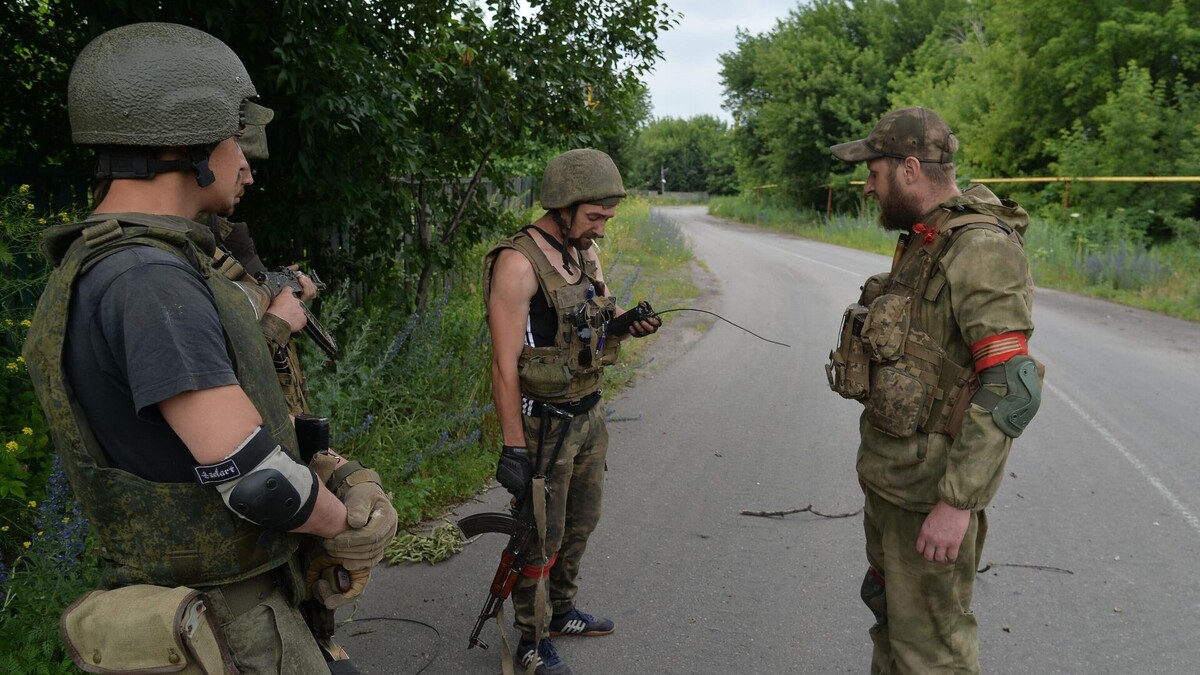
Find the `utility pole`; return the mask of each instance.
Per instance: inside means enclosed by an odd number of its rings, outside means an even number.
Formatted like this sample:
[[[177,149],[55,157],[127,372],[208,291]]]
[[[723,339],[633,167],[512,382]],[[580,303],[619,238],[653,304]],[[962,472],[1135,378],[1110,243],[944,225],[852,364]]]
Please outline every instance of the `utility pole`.
[[[666,180],[665,176],[666,172],[665,166],[660,164],[660,194],[665,194],[666,190]]]

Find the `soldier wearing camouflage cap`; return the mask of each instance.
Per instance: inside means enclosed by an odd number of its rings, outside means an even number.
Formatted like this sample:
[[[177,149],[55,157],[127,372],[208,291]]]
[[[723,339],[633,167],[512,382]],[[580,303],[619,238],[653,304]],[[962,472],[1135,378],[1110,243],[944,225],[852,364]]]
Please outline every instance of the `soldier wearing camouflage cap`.
[[[71,72],[68,96],[73,139],[97,150],[97,179],[105,184],[93,214],[81,222],[51,227],[44,234],[43,250],[55,268],[41,297],[24,352],[59,455],[105,555],[105,585],[191,586],[204,591],[205,604],[222,627],[232,661],[242,673],[330,673],[296,605],[312,593],[335,605],[356,596],[395,530],[396,516],[373,473],[328,454],[312,467],[297,461],[297,437],[256,317],[241,290],[212,267],[214,240],[207,228],[193,220],[199,212],[229,213],[253,180],[237,136],[247,125],[266,124],[270,111],[250,101],[258,95],[241,61],[224,43],[203,32],[176,24],[140,23],[108,31],[84,47]],[[353,583],[339,593],[304,578],[296,551],[301,537],[315,537],[328,555],[349,570]],[[271,301],[272,312],[295,317],[298,299],[288,292]],[[128,654],[108,653],[103,667],[117,669]],[[165,653],[172,645],[139,644],[144,651]],[[98,630],[122,631],[115,617]],[[144,608],[132,606],[126,614],[136,617]]]
[[[608,438],[600,399],[604,368],[615,363],[622,337],[606,333],[607,321],[622,313],[606,285],[595,245],[625,194],[620,173],[610,157],[597,149],[577,149],[555,156],[545,168],[540,201],[547,213],[486,254],[484,292],[493,349],[492,368],[493,396],[504,439],[496,479],[515,496],[528,491],[533,475],[549,473],[544,542],[531,541],[530,560],[512,593],[521,639],[514,657],[519,667],[543,675],[560,675],[570,672],[547,635],[607,635],[615,629],[612,621],[587,614],[575,607],[576,578],[587,540],[599,520]],[[652,317],[632,323],[628,333],[640,338],[656,331],[661,323]],[[561,443],[556,467],[548,467],[552,448]],[[550,413],[550,406],[574,416],[565,422]],[[544,604],[538,601],[539,582],[548,587]],[[536,489],[524,508],[531,509],[541,493]],[[531,465],[540,453],[542,466]]]
[[[999,488],[1010,448],[1037,411],[1041,393],[1041,367],[1028,353],[1033,286],[1022,242],[1029,218],[1022,208],[978,185],[961,192],[956,185],[953,157],[959,143],[944,120],[927,108],[911,107],[887,113],[866,138],[830,147],[834,155],[845,162],[866,162],[869,174],[863,191],[879,203],[881,226],[901,234],[891,270],[868,278],[859,299],[846,310],[839,342],[826,369],[832,390],[863,403],[857,469],[866,500],[864,520],[868,569],[862,584],[862,597],[877,619],[870,632],[874,645],[872,674],[978,673],[978,629],[971,608],[974,581],[987,531],[986,507]]]

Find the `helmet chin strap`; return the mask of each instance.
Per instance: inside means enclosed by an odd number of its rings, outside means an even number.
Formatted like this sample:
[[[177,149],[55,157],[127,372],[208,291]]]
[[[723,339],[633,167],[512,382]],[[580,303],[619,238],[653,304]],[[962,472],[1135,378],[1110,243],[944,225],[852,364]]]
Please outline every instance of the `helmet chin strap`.
[[[553,221],[559,226],[562,238],[562,245],[559,247],[562,254],[562,267],[568,272],[570,272],[571,261],[568,255],[568,246],[575,246],[573,239],[569,237],[570,230],[578,210],[578,203],[569,207],[570,215],[570,220],[565,222],[558,209],[551,211],[550,214]],[[582,252],[576,247],[580,257],[579,267],[582,271]]]
[[[203,188],[215,183],[215,177],[209,165],[209,158],[217,144],[205,144],[186,147],[186,158],[167,160],[158,159],[158,148],[127,146],[106,146],[98,149],[95,179],[106,180],[116,178],[149,178],[161,173],[176,171],[187,172],[195,172],[197,184]]]

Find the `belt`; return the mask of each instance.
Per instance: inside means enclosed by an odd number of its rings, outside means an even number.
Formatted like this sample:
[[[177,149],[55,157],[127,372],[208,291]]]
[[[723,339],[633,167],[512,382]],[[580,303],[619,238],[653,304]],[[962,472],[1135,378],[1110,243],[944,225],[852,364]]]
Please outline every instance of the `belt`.
[[[543,405],[550,405],[572,415],[581,415],[592,409],[601,400],[601,392],[597,391],[578,400],[560,403],[547,403],[527,398],[528,405],[523,406],[526,415],[532,417],[541,417]]]
[[[278,586],[278,575],[277,570],[273,569],[243,580],[225,585],[219,587],[232,615],[236,617],[242,615],[255,607],[273,591]]]

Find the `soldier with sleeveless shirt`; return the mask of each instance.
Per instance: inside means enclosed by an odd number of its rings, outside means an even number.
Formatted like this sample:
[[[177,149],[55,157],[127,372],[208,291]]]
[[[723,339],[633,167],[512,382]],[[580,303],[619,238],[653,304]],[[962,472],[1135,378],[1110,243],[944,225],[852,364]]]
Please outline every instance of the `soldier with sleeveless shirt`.
[[[605,636],[614,630],[613,621],[588,614],[575,607],[576,578],[587,541],[600,517],[608,437],[600,399],[604,367],[615,363],[622,337],[605,334],[606,321],[621,313],[604,281],[595,244],[625,193],[619,171],[608,154],[592,149],[576,149],[556,156],[546,166],[541,189],[541,205],[547,213],[512,237],[499,243],[486,256],[484,290],[493,350],[492,366],[493,396],[503,436],[497,480],[515,496],[528,489],[534,473],[545,473],[552,449],[565,433],[556,463],[549,473],[544,546],[532,541],[534,549],[512,593],[520,639],[514,658],[519,667],[544,675],[571,673],[548,637],[563,635]],[[654,317],[634,322],[628,332],[639,338],[656,332],[661,322]],[[573,415],[568,423],[545,413],[547,403]],[[540,439],[543,466],[533,467]],[[539,604],[538,581],[545,586],[545,601]]]
[[[1025,210],[978,185],[961,192],[956,186],[953,159],[959,143],[945,122],[931,110],[913,106],[884,115],[867,138],[830,147],[837,159],[866,163],[869,172],[864,191],[879,202],[881,226],[901,233],[891,271],[868,278],[860,298],[846,310],[841,338],[827,369],[833,390],[864,403],[857,468],[865,496],[864,522],[868,568],[861,588],[862,598],[874,614],[872,674],[979,672],[977,624],[971,609],[974,581],[987,530],[986,508],[999,487],[1013,439],[1020,435],[1039,407],[1041,388],[1040,365],[1028,355],[1033,286],[1022,240],[1029,221]]]
[[[36,313],[24,352],[56,446],[74,490],[100,542],[107,587],[143,584],[198,587],[223,629],[233,660],[242,673],[326,673],[330,671],[296,606],[311,594],[334,608],[359,595],[396,528],[396,515],[374,472],[328,453],[318,453],[310,467],[296,460],[296,435],[258,321],[239,288],[212,266],[215,243],[208,229],[192,220],[201,212],[229,213],[253,180],[236,138],[246,125],[265,124],[270,112],[251,101],[258,95],[241,61],[224,43],[201,31],[175,24],[143,23],[110,30],[87,44],[71,70],[68,98],[73,140],[97,149],[97,179],[110,182],[94,213],[82,222],[48,228],[43,249],[55,267]],[[319,539],[329,561],[350,571],[351,587],[340,594],[324,579],[308,584],[297,551],[302,536]],[[290,315],[300,300],[285,292],[272,301],[271,310]]]

